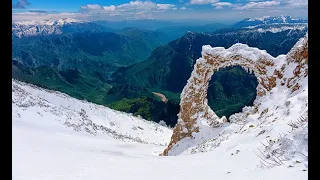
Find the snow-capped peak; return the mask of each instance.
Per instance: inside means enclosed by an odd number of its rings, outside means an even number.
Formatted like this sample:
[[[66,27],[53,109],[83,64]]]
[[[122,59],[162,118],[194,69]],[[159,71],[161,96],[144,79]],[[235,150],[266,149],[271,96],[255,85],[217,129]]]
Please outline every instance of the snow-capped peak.
[[[301,19],[295,19],[290,16],[280,15],[282,16],[265,16],[257,18],[249,18],[248,21],[257,21],[257,20],[266,22],[269,21],[282,21],[282,23],[285,23],[291,20],[303,20]]]
[[[15,36],[20,37],[25,36],[46,35],[57,34],[61,34],[64,32],[77,31],[96,30],[100,28],[101,30],[101,27],[97,27],[97,25],[93,25],[90,22],[71,18],[64,18],[62,19],[53,19],[34,21],[26,21],[12,22],[12,35]],[[71,25],[73,28],[69,29]]]
[[[51,19],[45,20],[33,21],[35,20],[29,21],[22,21],[12,22],[13,26],[14,24],[21,25],[29,26],[32,25],[61,25],[73,23],[81,23],[86,21],[84,21],[71,18],[64,18],[62,19]]]
[[[301,19],[293,18],[290,16],[280,15],[282,16],[265,16],[257,18],[248,18],[241,21],[235,24],[234,23],[234,27],[239,28],[251,26],[261,25],[280,24],[295,24],[308,23],[308,20],[306,19]]]
[[[270,18],[270,16],[262,16],[264,17],[256,18],[249,18],[248,21],[254,21],[258,20],[263,21],[268,18]]]

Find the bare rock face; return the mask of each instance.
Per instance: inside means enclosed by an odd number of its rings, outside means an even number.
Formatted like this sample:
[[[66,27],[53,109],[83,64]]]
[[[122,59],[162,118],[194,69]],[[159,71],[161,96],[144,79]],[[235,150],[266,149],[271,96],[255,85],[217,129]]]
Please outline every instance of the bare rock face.
[[[202,47],[202,57],[197,60],[190,78],[189,79],[181,94],[180,111],[178,115],[178,122],[174,129],[170,142],[168,146],[161,155],[167,156],[172,148],[180,141],[185,138],[193,138],[195,134],[200,131],[200,126],[219,127],[228,120],[225,117],[219,118],[213,110],[208,105],[207,94],[209,82],[214,72],[226,67],[239,65],[246,70],[254,73],[258,80],[257,93],[257,97],[254,103],[254,107],[258,110],[263,100],[263,97],[269,94],[272,89],[281,86],[285,90],[289,90],[292,94],[299,89],[304,81],[301,78],[308,76],[308,33],[300,39],[287,55],[281,55],[275,58],[270,55],[265,51],[250,47],[244,44],[238,43],[227,49],[220,47],[213,48],[208,45]]]

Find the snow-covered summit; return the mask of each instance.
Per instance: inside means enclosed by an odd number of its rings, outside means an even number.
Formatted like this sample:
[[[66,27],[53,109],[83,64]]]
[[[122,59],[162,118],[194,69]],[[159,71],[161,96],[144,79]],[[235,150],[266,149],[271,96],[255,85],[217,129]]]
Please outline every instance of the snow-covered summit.
[[[45,20],[33,21],[35,20],[27,21],[20,21],[12,22],[12,24],[19,25],[54,25],[61,26],[65,24],[78,23],[82,23],[86,22],[86,21],[74,19],[72,18],[63,18],[61,19],[51,19]]]
[[[233,25],[234,28],[240,28],[252,26],[262,25],[281,24],[299,24],[304,23],[304,24],[308,23],[308,20],[306,19],[302,19],[292,18],[291,16],[287,16],[281,15],[283,16],[265,16],[258,18],[247,18]]]
[[[265,24],[276,23],[299,23],[306,22],[307,24],[307,20],[303,19],[293,18],[290,16],[280,15],[282,16],[265,16],[258,18],[248,18],[245,20],[250,21],[261,21]]]
[[[65,18],[63,19],[57,19],[59,20],[53,19],[46,20],[32,21],[26,21],[12,22],[12,36],[22,37],[25,36],[48,35],[57,34],[61,34],[67,32],[73,32],[94,31],[100,31],[104,29],[103,27],[99,25],[92,22],[74,19],[72,18]]]

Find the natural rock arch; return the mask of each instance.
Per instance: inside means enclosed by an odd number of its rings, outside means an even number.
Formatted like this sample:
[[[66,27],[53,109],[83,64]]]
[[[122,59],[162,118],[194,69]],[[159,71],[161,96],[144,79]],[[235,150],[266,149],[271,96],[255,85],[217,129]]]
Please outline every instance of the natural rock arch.
[[[258,80],[257,93],[257,98],[254,103],[254,106],[259,106],[258,98],[264,96],[271,91],[271,89],[278,85],[289,87],[293,92],[299,88],[298,80],[300,76],[307,76],[307,70],[303,75],[301,70],[306,68],[308,61],[308,37],[307,35],[299,41],[287,55],[281,55],[275,58],[270,55],[265,51],[250,47],[244,44],[236,43],[228,49],[220,47],[213,48],[208,45],[202,47],[202,58],[199,58],[196,63],[189,79],[181,94],[180,109],[178,116],[178,122],[174,129],[170,142],[168,146],[161,155],[167,156],[169,152],[175,144],[184,138],[188,137],[192,138],[194,133],[199,133],[199,126],[204,123],[212,127],[216,127],[221,125],[227,120],[225,117],[219,118],[211,108],[209,107],[207,97],[208,85],[213,73],[221,68],[238,65],[247,70],[248,71],[253,71]],[[292,62],[298,63],[294,69],[292,77],[284,77],[285,67]]]

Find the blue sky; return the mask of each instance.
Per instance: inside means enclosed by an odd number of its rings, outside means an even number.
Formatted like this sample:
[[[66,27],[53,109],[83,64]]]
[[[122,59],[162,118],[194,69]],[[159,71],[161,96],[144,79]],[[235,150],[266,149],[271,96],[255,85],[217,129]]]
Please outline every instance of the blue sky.
[[[98,20],[96,19],[107,20],[146,19],[181,20],[198,20],[223,21],[234,21],[249,17],[255,17],[279,15],[290,15],[299,18],[307,18],[308,10],[308,0],[12,0],[12,17],[14,21],[23,20],[32,20],[69,17],[73,18],[89,20]]]

